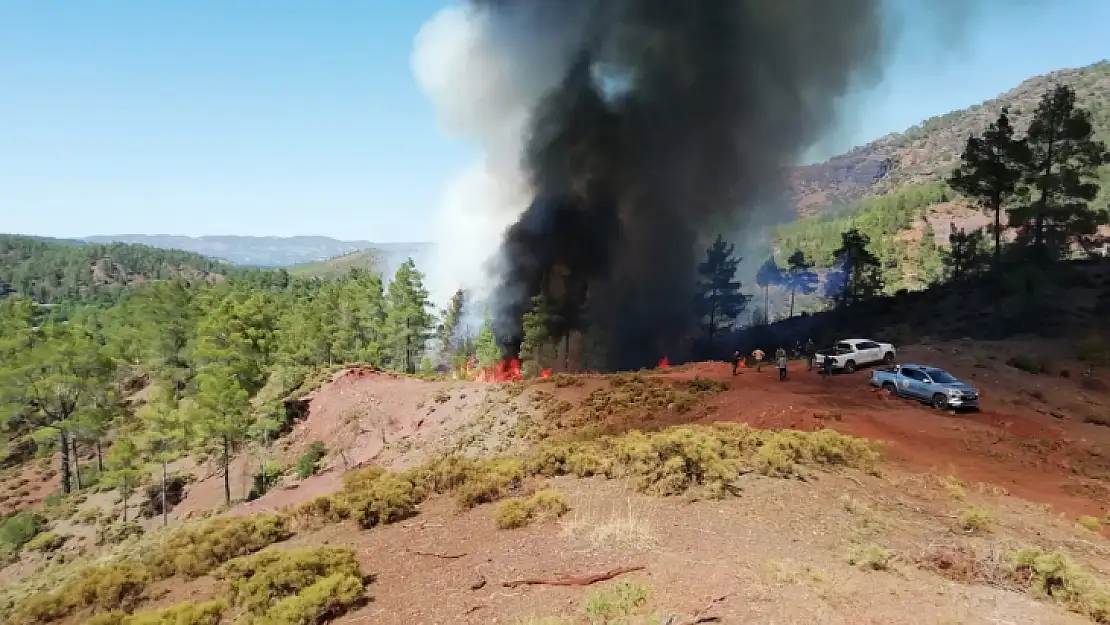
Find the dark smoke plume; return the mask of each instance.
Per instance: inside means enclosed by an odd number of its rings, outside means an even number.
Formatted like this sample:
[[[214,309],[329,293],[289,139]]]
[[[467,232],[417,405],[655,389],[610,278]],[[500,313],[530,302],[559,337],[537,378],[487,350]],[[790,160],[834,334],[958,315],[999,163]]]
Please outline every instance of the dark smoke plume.
[[[472,0],[471,4],[512,26],[516,42],[553,28],[573,32],[565,77],[535,106],[526,140],[524,166],[535,198],[521,218],[504,233],[495,303],[495,331],[506,355],[516,355],[522,337],[521,316],[532,307],[531,297],[544,292],[560,311],[552,329],[557,335],[590,327],[607,337],[610,368],[630,368],[653,364],[664,354],[680,355],[696,325],[692,310],[695,265],[703,254],[705,238],[746,220],[745,216],[780,200],[784,169],[836,122],[836,101],[860,80],[877,75],[885,36],[880,0],[515,0]]]

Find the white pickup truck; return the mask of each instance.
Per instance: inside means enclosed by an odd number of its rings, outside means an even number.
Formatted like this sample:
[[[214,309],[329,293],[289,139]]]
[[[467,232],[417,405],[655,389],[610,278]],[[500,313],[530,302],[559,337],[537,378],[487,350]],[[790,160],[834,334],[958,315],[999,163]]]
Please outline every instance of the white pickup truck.
[[[853,373],[858,367],[878,363],[891,364],[895,361],[896,349],[892,344],[879,342],[868,339],[845,339],[835,343],[832,349],[817,351],[816,364],[820,367],[824,368],[826,359],[831,356],[833,363],[833,370]]]

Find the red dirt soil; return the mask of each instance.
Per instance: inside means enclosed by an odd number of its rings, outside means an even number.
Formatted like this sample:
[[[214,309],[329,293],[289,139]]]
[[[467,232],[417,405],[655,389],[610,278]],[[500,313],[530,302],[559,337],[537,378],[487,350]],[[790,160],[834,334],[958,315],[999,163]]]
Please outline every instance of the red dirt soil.
[[[699,422],[729,421],[746,423],[759,428],[787,428],[811,431],[826,428],[883,442],[887,459],[908,471],[955,475],[965,482],[990,484],[1004,489],[1017,497],[1050,505],[1067,514],[1101,516],[1110,511],[1110,490],[1098,478],[1110,477],[1110,456],[1104,455],[1099,447],[1108,439],[1106,429],[1017,409],[1003,398],[985,394],[981,412],[971,414],[940,412],[913,401],[891,398],[867,385],[868,371],[826,379],[806,369],[803,362],[791,362],[787,381],[779,382],[775,368],[764,367],[762,372],[744,368],[734,378],[724,363],[700,363],[686,366],[660,377],[674,379],[710,378],[730,381],[730,390],[711,399],[712,414]],[[663,415],[650,425],[667,426],[683,421],[682,415]]]
[[[686,423],[739,422],[762,428],[789,428],[809,431],[826,428],[883,442],[887,459],[904,471],[954,476],[969,484],[984,483],[1033,502],[1048,504],[1070,516],[1103,516],[1110,512],[1110,456],[1101,452],[1110,441],[1110,429],[1086,423],[1084,414],[1102,411],[1107,398],[1086,391],[1081,379],[1026,374],[996,362],[998,356],[981,357],[957,344],[902,349],[904,359],[935,363],[976,385],[983,395],[983,410],[973,414],[943,413],[909,400],[893,399],[867,386],[868,371],[825,379],[798,362],[791,362],[788,381],[779,382],[774,367],[742,369],[734,378],[727,363],[695,363],[645,374],[669,382],[701,377],[728,382],[730,388],[687,412],[663,410],[645,419],[613,415],[607,423],[595,424],[608,430],[651,429]],[[341,373],[311,397],[309,415],[285,441],[284,461],[291,462],[314,440],[324,441],[332,452],[323,473],[272,491],[260,500],[233,509],[238,514],[296,504],[340,488],[343,470],[370,463],[395,468],[410,465],[436,446],[436,451],[455,450],[481,454],[504,452],[512,442],[506,433],[522,415],[540,418],[543,410],[529,400],[539,389],[575,406],[591,391],[608,387],[609,376],[585,375],[577,385],[529,381],[519,399],[508,399],[510,385],[456,381],[435,382],[358,370]],[[222,482],[217,475],[193,485],[175,517],[222,504]],[[233,470],[233,492],[244,490],[252,458],[240,458]]]

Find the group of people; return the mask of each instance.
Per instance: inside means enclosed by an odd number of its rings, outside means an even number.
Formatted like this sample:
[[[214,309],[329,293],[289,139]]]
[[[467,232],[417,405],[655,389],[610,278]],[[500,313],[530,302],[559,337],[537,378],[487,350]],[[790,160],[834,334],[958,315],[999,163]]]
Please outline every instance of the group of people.
[[[793,355],[796,358],[804,355],[807,365],[807,371],[812,371],[816,358],[816,347],[812,339],[807,339],[803,348],[801,341],[797,341],[794,346]],[[788,354],[785,348],[780,346],[776,351],[774,357],[775,365],[778,371],[780,381],[786,380],[788,375],[787,370]],[[764,351],[757,348],[751,354],[756,366],[756,371],[760,372],[766,356]],[[735,351],[732,358],[732,375],[736,375],[743,359],[739,351]],[[831,372],[831,366],[826,366],[826,372]]]

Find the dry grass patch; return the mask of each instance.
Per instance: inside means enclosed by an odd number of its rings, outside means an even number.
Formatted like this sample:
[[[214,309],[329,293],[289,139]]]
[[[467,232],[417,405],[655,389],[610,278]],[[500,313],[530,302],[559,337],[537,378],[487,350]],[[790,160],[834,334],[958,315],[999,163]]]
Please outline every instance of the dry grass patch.
[[[571,515],[562,522],[563,533],[570,537],[580,537],[586,539],[593,548],[628,548],[647,551],[656,545],[656,539],[651,518],[653,510],[652,506],[634,505],[630,497],[623,508],[614,508],[604,512],[590,512],[577,505]]]

